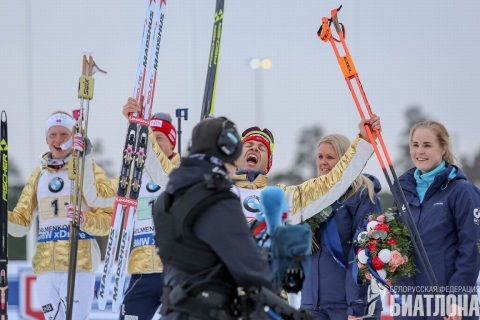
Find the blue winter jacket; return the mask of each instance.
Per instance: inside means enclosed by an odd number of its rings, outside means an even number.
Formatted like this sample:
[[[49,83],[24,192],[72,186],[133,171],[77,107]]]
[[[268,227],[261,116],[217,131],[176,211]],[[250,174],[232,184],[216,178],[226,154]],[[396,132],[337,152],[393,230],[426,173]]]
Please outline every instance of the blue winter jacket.
[[[416,190],[416,182],[414,176],[415,167],[401,176],[399,180],[410,208],[438,284],[447,292],[458,294],[470,292],[463,289],[475,287],[480,268],[480,257],[478,245],[480,238],[480,190],[468,181],[464,173],[459,168],[455,177],[448,179],[449,175],[454,167],[447,163],[445,171],[437,175],[425,194],[422,204]],[[411,278],[399,280],[398,285],[405,289],[409,286],[417,286],[420,291],[422,286],[430,286],[424,269],[419,262],[417,253],[414,252],[415,261],[420,272]],[[395,188],[397,195],[399,190]]]
[[[331,207],[334,213],[333,218],[336,223],[346,263],[347,270],[341,267],[334,259],[325,245],[324,237],[326,222],[314,232],[320,248],[311,255],[311,264],[308,276],[305,280],[301,294],[302,308],[313,310],[318,310],[322,308],[338,308],[345,309],[347,314],[358,316],[365,316],[367,304],[367,286],[354,284],[352,274],[353,258],[352,245],[354,234],[362,225],[369,213],[382,213],[380,201],[375,195],[375,205],[369,198],[368,191],[364,189],[359,191],[342,203],[342,199],[337,200]],[[375,194],[381,190],[380,182],[373,176],[365,175],[373,181]],[[377,302],[377,309],[381,311],[381,302]]]

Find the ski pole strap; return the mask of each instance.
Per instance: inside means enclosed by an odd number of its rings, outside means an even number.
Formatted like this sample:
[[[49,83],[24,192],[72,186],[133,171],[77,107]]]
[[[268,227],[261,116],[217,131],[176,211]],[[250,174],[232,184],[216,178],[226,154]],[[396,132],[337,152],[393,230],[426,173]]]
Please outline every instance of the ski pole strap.
[[[341,40],[334,38],[332,34],[330,26],[331,22],[331,20],[327,18],[323,17],[325,18],[322,18],[322,24],[317,32],[317,35],[322,41],[327,42],[331,39],[336,42],[340,43],[342,41]],[[345,26],[341,23],[338,23],[340,29],[342,33],[344,38],[346,37],[346,30]]]
[[[65,227],[57,229],[41,232],[40,231],[37,238],[37,242],[59,241],[60,240],[69,240],[69,227]],[[92,239],[95,237],[85,232],[80,230],[79,233],[78,238],[83,240],[84,239]]]
[[[339,43],[342,41],[340,40],[335,38],[332,34],[330,26],[333,21],[337,33],[341,33],[344,39],[346,36],[346,31],[345,26],[341,23],[338,22],[338,19],[337,14],[340,10],[342,6],[341,6],[337,9],[335,9],[331,11],[331,17],[330,19],[325,17],[322,18],[322,23],[318,31],[317,30],[317,35],[322,41],[327,42],[330,40],[332,40]]]
[[[345,259],[342,246],[339,235],[338,230],[334,216],[332,216],[325,224],[323,228],[323,236],[325,244],[329,252],[340,267],[346,269]]]

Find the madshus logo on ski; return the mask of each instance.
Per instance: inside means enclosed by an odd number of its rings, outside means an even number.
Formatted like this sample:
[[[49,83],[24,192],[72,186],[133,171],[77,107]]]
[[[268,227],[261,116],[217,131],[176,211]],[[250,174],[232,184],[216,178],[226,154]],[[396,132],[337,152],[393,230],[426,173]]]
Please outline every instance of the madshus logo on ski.
[[[254,195],[250,196],[249,196],[244,199],[243,204],[244,207],[247,211],[255,213],[260,212],[260,201],[258,196]]]
[[[49,182],[48,187],[48,188],[51,192],[56,193],[62,190],[64,185],[64,183],[63,179],[59,177],[55,177]]]
[[[151,181],[146,185],[146,188],[148,192],[153,193],[159,190],[160,188],[160,186]]]

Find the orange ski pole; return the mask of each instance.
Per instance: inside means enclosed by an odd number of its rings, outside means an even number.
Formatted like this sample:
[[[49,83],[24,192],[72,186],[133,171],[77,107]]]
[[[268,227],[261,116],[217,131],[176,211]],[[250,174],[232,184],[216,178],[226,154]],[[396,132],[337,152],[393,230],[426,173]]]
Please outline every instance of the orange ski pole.
[[[346,30],[343,24],[338,22],[338,13],[342,6],[337,9],[332,9],[330,18],[322,17],[322,23],[316,35],[324,42],[330,42],[345,79],[349,88],[358,111],[362,119],[365,117],[362,107],[356,94],[351,81],[354,79],[363,100],[366,109],[371,118],[373,114],[349,51],[345,41]],[[376,155],[396,203],[399,208],[400,214],[403,218],[411,236],[414,247],[417,252],[430,284],[436,291],[438,288],[438,283],[422,242],[412,214],[402,189],[383,139],[379,131],[375,131],[382,150],[395,184],[401,197],[401,203],[399,200],[393,188],[392,180],[388,173],[380,151],[377,146],[370,127],[365,124],[365,129],[374,149]],[[337,43],[340,43],[346,55],[341,56],[337,47]],[[334,38],[330,27],[333,22],[338,38]],[[406,221],[407,216],[411,224]],[[401,214],[402,210],[405,215]]]

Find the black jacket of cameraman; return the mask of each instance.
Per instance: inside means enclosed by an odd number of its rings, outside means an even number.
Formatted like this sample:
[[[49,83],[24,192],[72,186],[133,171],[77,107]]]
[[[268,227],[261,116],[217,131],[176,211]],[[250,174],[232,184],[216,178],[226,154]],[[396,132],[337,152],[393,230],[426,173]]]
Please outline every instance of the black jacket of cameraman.
[[[194,235],[202,242],[208,245],[223,264],[228,274],[222,280],[233,282],[231,286],[247,288],[254,286],[263,286],[274,291],[273,276],[267,261],[261,254],[254,241],[241,208],[240,200],[235,197],[229,197],[215,202],[196,216],[191,229]],[[202,131],[200,129],[216,130],[220,133],[225,131],[225,122],[223,117],[204,121],[208,123],[199,129],[194,129],[190,154],[189,158],[183,158],[180,167],[172,172],[165,192],[172,197],[172,204],[183,195],[188,188],[202,182],[217,169],[227,172],[223,162],[233,163],[241,151],[241,141],[233,157],[224,156],[213,146],[203,146],[202,144],[220,143],[215,139],[219,134],[208,132],[210,136],[206,139],[201,138]],[[182,283],[193,275],[164,261],[163,283],[165,287],[172,288]],[[188,319],[186,314],[174,311],[162,316],[162,319]],[[195,150],[206,153],[201,155],[194,154]],[[196,261],[191,260],[192,265],[195,265]],[[163,223],[157,219],[156,223]],[[162,260],[162,252],[159,256]],[[166,298],[165,293],[162,302]],[[202,121],[198,126],[202,125]]]

